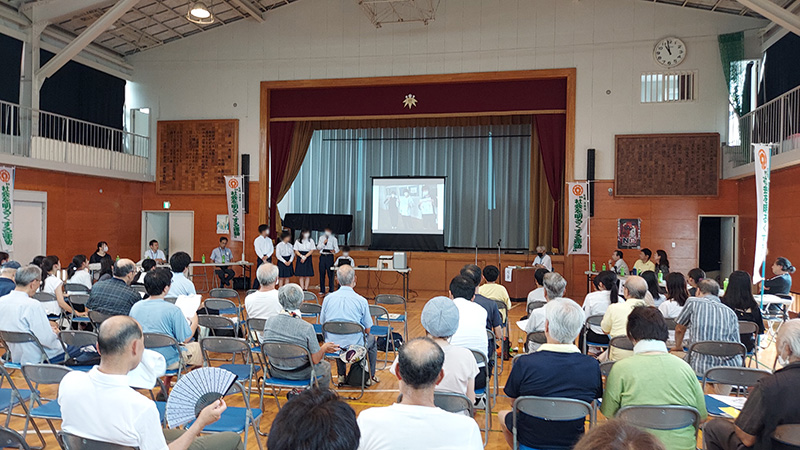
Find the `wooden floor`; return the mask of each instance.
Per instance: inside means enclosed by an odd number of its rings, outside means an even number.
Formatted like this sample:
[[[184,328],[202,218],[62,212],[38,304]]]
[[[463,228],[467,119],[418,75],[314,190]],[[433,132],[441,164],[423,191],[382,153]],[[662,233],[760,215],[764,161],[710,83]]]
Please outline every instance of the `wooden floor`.
[[[347,400],[357,413],[367,408],[393,404],[399,392],[397,379],[387,370],[380,370],[382,363],[378,363],[380,383],[368,388],[361,400]],[[503,437],[497,417],[497,411],[511,408],[511,401],[501,393],[511,367],[511,361],[504,361],[502,374],[498,377],[499,393],[492,415],[492,422],[487,449],[507,449],[508,447]],[[409,303],[409,338],[424,336],[424,331],[420,323],[420,314],[425,302],[422,298]],[[524,304],[516,303],[510,311],[512,347],[518,345],[518,339],[523,338],[525,334],[513,324],[525,314]],[[264,411],[261,421],[261,430],[268,431],[278,409],[273,398],[266,396]],[[760,352],[759,357],[762,367],[771,368],[774,358],[774,344]],[[45,421],[37,421],[45,436],[49,448],[59,448]],[[266,446],[266,437],[257,437],[250,431],[247,450],[258,449],[256,438],[261,440],[264,449]],[[12,376],[18,388],[26,388],[24,380],[17,370]],[[23,419],[14,417],[11,422],[11,429],[21,430],[23,426]],[[55,388],[42,388],[43,395],[53,399],[56,393]],[[343,397],[357,395],[359,389],[339,390]],[[481,429],[485,422],[483,412],[478,412],[475,417]],[[228,405],[243,406],[242,397],[238,395]],[[38,445],[34,434],[28,433],[28,442],[33,445]],[[251,406],[258,406],[258,396],[254,394],[251,398]],[[285,401],[285,394],[281,400],[282,405]],[[55,422],[57,431],[59,423]],[[384,355],[379,352],[380,359]]]

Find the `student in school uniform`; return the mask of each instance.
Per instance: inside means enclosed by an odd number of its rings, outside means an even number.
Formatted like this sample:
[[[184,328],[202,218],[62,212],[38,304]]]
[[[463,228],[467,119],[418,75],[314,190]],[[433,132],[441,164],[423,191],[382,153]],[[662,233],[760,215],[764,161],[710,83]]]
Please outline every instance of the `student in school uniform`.
[[[324,296],[326,292],[326,275],[328,279],[328,291],[333,293],[334,287],[334,271],[330,269],[333,267],[335,255],[339,252],[338,239],[333,235],[331,227],[326,227],[322,236],[320,236],[317,245],[317,249],[320,253],[319,260],[320,282],[320,294]]]
[[[347,244],[341,247],[342,255],[337,258],[334,264],[334,267],[338,268],[344,265],[349,265],[355,267],[354,259],[350,255],[350,248]]]
[[[256,271],[263,263],[272,263],[272,257],[274,250],[272,239],[269,238],[269,226],[265,224],[261,224],[258,228],[259,236],[256,237],[253,243],[255,252],[257,256],[257,264]],[[259,289],[260,285],[256,276],[253,283],[253,289]]]
[[[143,259],[150,259],[154,260],[158,264],[166,264],[166,257],[163,251],[159,249],[159,245],[158,241],[154,239],[149,242],[149,249],[145,251]]]
[[[288,283],[294,274],[292,263],[295,257],[294,247],[291,243],[291,233],[288,231],[283,231],[280,236],[281,240],[276,246],[275,251],[279,273],[278,288]]]
[[[315,241],[310,236],[310,230],[304,228],[301,233],[301,238],[296,241],[294,245],[294,251],[297,259],[295,267],[295,274],[299,279],[299,284],[304,291],[308,290],[310,282],[310,278],[314,276],[313,263],[313,254],[316,249]]]
[[[227,248],[228,238],[222,235],[219,240],[219,246],[213,250],[210,257],[213,262],[217,264],[223,264],[232,262],[233,256],[230,248]],[[230,281],[234,278],[235,274],[234,270],[229,266],[218,266],[215,272],[218,276],[220,280],[220,287],[230,287]]]

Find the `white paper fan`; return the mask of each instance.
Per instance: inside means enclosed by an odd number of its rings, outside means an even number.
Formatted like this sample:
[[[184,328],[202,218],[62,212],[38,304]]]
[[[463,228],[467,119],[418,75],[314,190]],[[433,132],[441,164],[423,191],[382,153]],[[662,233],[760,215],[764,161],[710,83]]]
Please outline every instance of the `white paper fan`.
[[[357,362],[363,359],[366,355],[367,351],[365,347],[360,345],[352,344],[340,350],[339,359],[344,362],[350,364]]]
[[[218,400],[230,389],[237,379],[237,375],[227,370],[214,367],[196,368],[180,378],[171,391],[166,404],[166,417],[169,428],[175,428],[186,424],[195,419],[202,409]]]

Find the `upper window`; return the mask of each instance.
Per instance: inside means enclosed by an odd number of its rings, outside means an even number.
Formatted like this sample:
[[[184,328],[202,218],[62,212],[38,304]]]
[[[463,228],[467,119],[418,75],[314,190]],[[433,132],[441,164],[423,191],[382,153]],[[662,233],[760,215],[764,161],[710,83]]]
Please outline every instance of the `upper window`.
[[[675,72],[672,71],[668,72],[655,72],[643,73],[641,76],[641,103],[657,103],[694,101],[696,98],[696,83],[697,71],[685,71]]]

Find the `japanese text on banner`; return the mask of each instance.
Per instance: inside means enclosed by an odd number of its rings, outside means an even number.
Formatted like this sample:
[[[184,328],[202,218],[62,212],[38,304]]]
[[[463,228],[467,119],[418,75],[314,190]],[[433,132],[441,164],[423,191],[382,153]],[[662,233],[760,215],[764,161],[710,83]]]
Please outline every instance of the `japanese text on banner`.
[[[762,265],[766,258],[769,227],[770,176],[771,163],[771,150],[769,146],[761,144],[753,144],[754,156],[757,205],[756,243],[753,276],[753,283],[756,284],[762,280]]]
[[[232,241],[243,241],[244,221],[244,215],[243,210],[244,204],[242,180],[243,176],[225,176],[226,192],[228,211],[230,236]]]
[[[569,202],[569,231],[568,254],[589,254],[589,214],[588,183],[584,182],[568,182]]]

